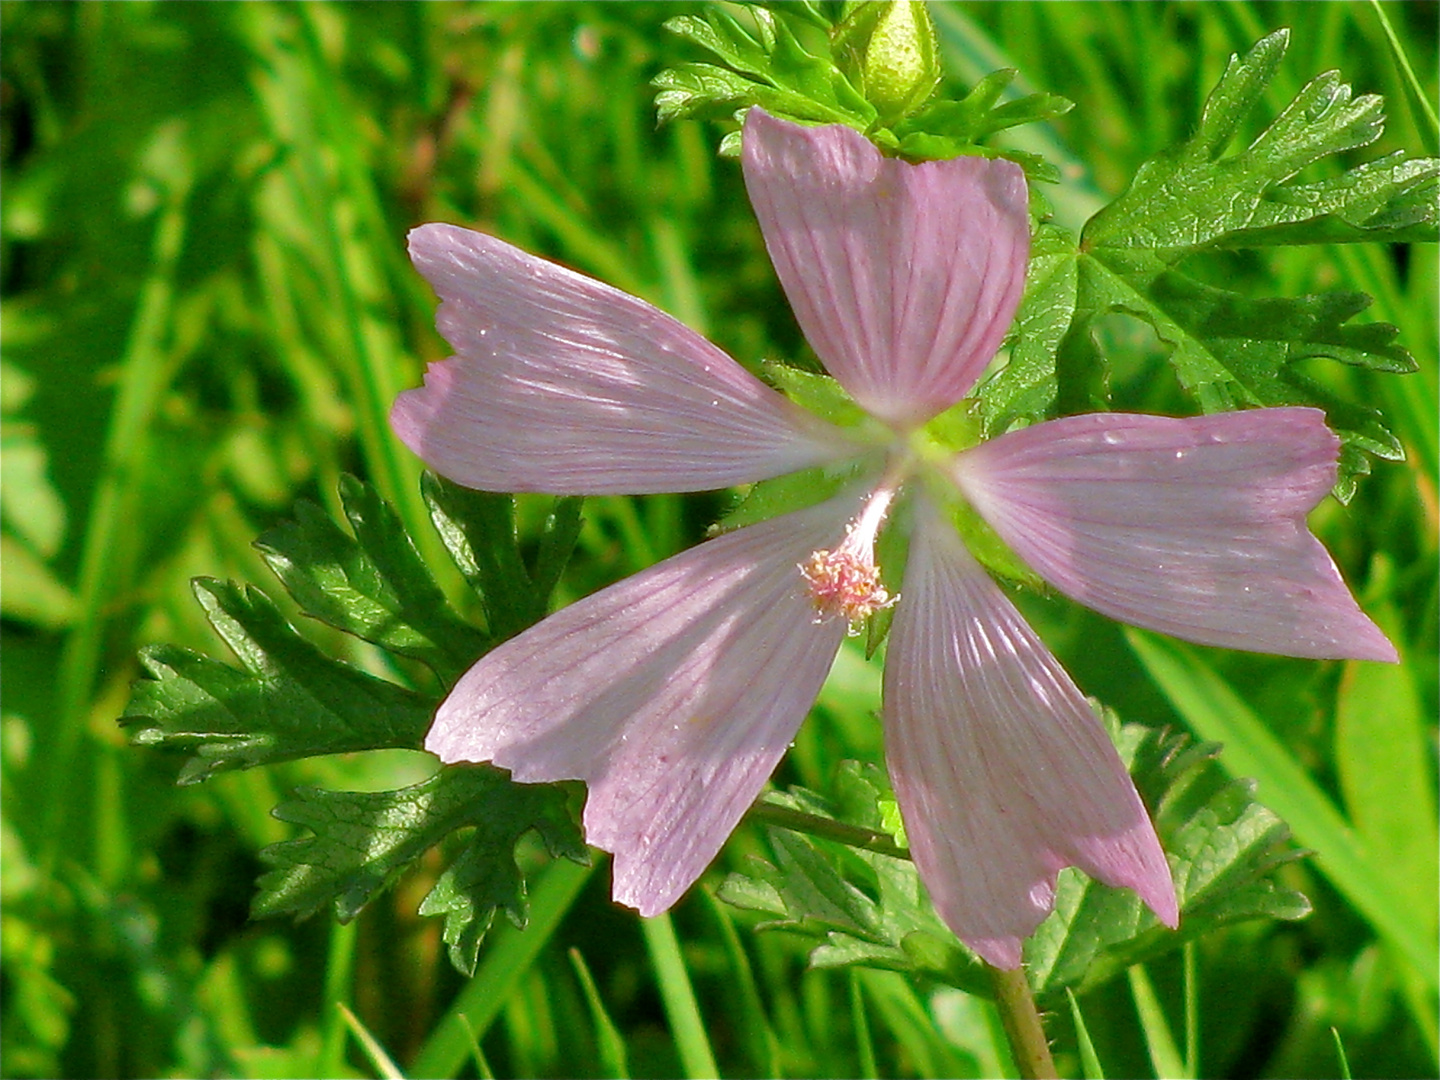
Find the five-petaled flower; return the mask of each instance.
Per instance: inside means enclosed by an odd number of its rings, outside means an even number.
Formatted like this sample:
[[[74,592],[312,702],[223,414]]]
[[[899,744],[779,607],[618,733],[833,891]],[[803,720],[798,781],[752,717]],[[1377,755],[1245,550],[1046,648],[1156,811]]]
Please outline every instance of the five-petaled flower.
[[[481,658],[442,703],[425,745],[447,762],[492,761],[521,781],[586,780],[586,838],[614,855],[614,897],[650,915],[672,905],[704,870],[771,774],[814,700],[849,626],[891,602],[875,567],[875,538],[902,488],[910,507],[908,556],[888,644],[883,687],[886,757],[916,865],[941,916],[978,955],[1001,968],[1019,965],[1022,943],[1051,909],[1057,870],[1070,864],[1111,885],[1132,888],[1166,925],[1179,918],[1171,874],[1143,803],[1087,700],[964,544],[950,510],[963,498],[1030,567],[1061,592],[1111,617],[1206,644],[1308,657],[1395,659],[1394,649],[1355,603],[1304,516],[1333,486],[1338,444],[1317,410],[1279,407],[1184,419],[1126,414],[1076,415],[1031,426],[943,456],[921,436],[924,425],[966,395],[1000,345],[1021,299],[1030,239],[1025,178],[1014,163],[972,156],[913,165],[885,157],[851,128],[794,126],[752,108],[745,123],[742,169],[772,260],[808,342],[885,438],[828,424],[771,390],[708,342],[649,304],[484,235],[448,225],[424,225],[411,235],[411,257],[442,298],[437,324],[458,355],[428,368],[424,387],[401,394],[391,418],[398,435],[432,468],[461,484],[494,491],[580,494],[680,492],[721,488],[857,458],[874,463],[865,480],[822,503],[724,534],[565,608]]]

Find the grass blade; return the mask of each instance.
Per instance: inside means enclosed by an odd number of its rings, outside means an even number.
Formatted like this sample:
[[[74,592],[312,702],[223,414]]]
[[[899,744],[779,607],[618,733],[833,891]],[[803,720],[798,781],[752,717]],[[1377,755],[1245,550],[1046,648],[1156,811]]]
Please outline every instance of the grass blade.
[[[1417,972],[1432,995],[1436,992],[1435,948],[1411,918],[1408,909],[1387,886],[1388,876],[1335,806],[1260,719],[1219,676],[1199,662],[1187,647],[1127,629],[1126,638],[1148,673],[1199,737],[1224,743],[1221,759],[1233,774],[1257,779],[1260,799],[1288,824],[1299,843],[1319,853],[1313,863],[1370,922],[1375,929]]]
[[[1199,989],[1196,944],[1194,940],[1185,942],[1182,953],[1183,963],[1185,1026],[1185,1076],[1199,1077]]]
[[[347,923],[335,923],[331,929],[323,992],[323,1000],[334,1005],[338,1011],[330,1011],[322,1027],[322,1041],[315,1067],[317,1076],[339,1076],[346,1065],[344,1059],[347,1026],[353,1018],[347,1004],[351,998],[352,980],[357,932],[357,925],[354,921]]]
[[[760,1075],[779,1076],[783,1071],[779,1043],[765,1008],[753,968],[727,909],[708,889],[699,894],[705,898],[718,926],[732,975],[738,981],[739,1008],[754,1070]]]
[[[80,562],[77,607],[83,614],[65,642],[58,674],[58,719],[49,752],[40,862],[47,870],[53,867],[67,838],[64,818],[73,801],[68,792],[92,691],[102,665],[108,620],[102,613],[113,608],[113,599],[131,588],[140,547],[134,523],[140,512],[145,464],[152,454],[156,417],[174,374],[169,340],[176,299],[176,276],[189,226],[188,201],[193,181],[190,152],[181,127],[157,137],[153,155],[157,163],[151,178],[163,194],[155,224],[148,267],[121,362],[118,395],[106,437],[102,471],[91,502]]]
[[[523,932],[508,923],[496,928],[477,973],[436,1027],[410,1067],[412,1075],[447,1078],[456,1076],[473,1054],[472,1043],[477,1045],[516,987],[544,949],[600,860],[585,868],[564,858],[550,863],[532,882],[527,928]]]
[[[1157,1077],[1161,1080],[1185,1080],[1194,1074],[1188,1073],[1152,983],[1143,965],[1136,965],[1128,969],[1127,974],[1148,1052]]]
[[[1341,1037],[1337,1029],[1333,1025],[1330,1029],[1333,1038],[1339,1066],[1338,1075],[1342,1080],[1351,1080],[1352,1075]]]
[[[580,983],[596,1029],[599,1057],[606,1076],[619,1078],[625,1080],[629,1075],[626,1047],[622,1036],[606,1010],[591,973],[580,951],[572,947],[568,954]]]
[[[387,1080],[405,1080],[404,1075],[380,1044],[349,1008],[342,1003],[337,1003],[336,1007],[344,1022],[379,1075]],[[339,1071],[323,1075],[340,1075]]]
[[[1404,49],[1396,34],[1383,6],[1376,0],[1370,0],[1370,4],[1384,32],[1393,58],[1401,73],[1407,100],[1412,112],[1417,130],[1425,146],[1427,153],[1433,156],[1440,155],[1440,119],[1419,81]]]
[[[1070,1006],[1073,1022],[1075,1027],[1083,1080],[1105,1080],[1104,1072],[1099,1060],[1076,998],[1068,986],[1065,991]]]
[[[684,960],[668,912],[642,920],[641,926],[656,973],[665,1010],[687,1077],[697,1080],[707,1077],[717,1077],[719,1073]]]
[[[849,977],[850,1003],[859,1060],[859,1077],[874,1078],[880,1076],[875,1056],[873,1042],[866,1013],[862,986],[856,969],[851,969]]]

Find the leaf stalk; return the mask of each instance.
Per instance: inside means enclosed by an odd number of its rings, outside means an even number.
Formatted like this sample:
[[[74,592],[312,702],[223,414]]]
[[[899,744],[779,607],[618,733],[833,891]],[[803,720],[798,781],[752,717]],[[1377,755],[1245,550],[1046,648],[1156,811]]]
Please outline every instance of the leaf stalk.
[[[896,858],[910,860],[909,850],[901,847],[886,833],[837,821],[832,819],[759,800],[746,814],[748,820],[773,825]]]

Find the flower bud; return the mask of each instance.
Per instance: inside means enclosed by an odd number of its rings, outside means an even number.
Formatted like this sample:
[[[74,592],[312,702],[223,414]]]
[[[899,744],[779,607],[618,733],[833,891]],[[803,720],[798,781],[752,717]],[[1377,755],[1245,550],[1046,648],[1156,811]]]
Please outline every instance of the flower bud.
[[[922,0],[870,0],[856,5],[835,30],[833,44],[836,57],[848,77],[878,111],[881,125],[893,124],[927,100],[942,78],[935,30]]]

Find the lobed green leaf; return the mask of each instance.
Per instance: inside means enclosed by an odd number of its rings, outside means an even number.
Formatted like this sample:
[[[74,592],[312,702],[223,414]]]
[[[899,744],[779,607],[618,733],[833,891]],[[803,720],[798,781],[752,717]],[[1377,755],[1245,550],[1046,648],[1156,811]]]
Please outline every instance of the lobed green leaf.
[[[397,654],[421,660],[449,684],[485,650],[487,640],[453,611],[395,514],[372,486],[345,475],[340,483],[341,502],[355,536],[348,535],[317,506],[303,501],[296,506],[297,519],[269,531],[255,541],[264,558],[306,614]]]
[[[1078,257],[1073,238],[1063,230],[1044,223],[1033,238],[1024,294],[1016,315],[1015,326],[1005,364],[986,380],[979,393],[985,437],[994,437],[1023,421],[1044,418],[1054,407],[1058,390],[1056,355],[1075,316],[1078,284]]]
[[[472,974],[479,945],[498,908],[523,928],[526,911],[523,880],[514,860],[514,844],[531,828],[537,831],[552,853],[584,861],[587,852],[567,809],[567,791],[554,785],[522,785],[511,782],[503,772],[488,766],[445,767],[427,780],[397,791],[361,793],[305,788],[273,811],[277,818],[307,827],[313,835],[266,847],[260,857],[274,868],[261,877],[253,908],[256,915],[311,914],[332,903],[339,920],[348,922],[417,859],[458,829],[473,828],[461,851],[421,904],[421,915],[445,914],[445,936],[455,967]]]
[[[1060,873],[1054,912],[1025,944],[1026,966],[1037,994],[1052,998],[1067,989],[1084,990],[1115,977],[1129,966],[1232,923],[1258,918],[1297,919],[1309,912],[1308,900],[1274,880],[1275,868],[1299,856],[1282,821],[1252,800],[1253,785],[1230,779],[1215,761],[1218,747],[1129,725],[1119,729],[1115,738],[1153,815],[1172,868],[1182,912],[1180,929],[1172,932],[1159,923],[1133,892],[1097,884],[1071,868]],[[983,966],[937,917],[909,860],[854,847],[814,835],[773,827],[770,832],[774,863],[753,856],[745,873],[729,876],[718,894],[730,904],[774,916],[761,928],[786,930],[816,939],[811,966],[864,965],[920,974],[980,995],[992,993]],[[801,789],[769,797],[795,810],[869,830],[884,831],[887,790],[879,770],[846,764],[839,779],[837,804]]]
[[[1068,987],[1080,993],[1121,974],[1130,965],[1147,960],[1229,924],[1254,919],[1298,920],[1311,910],[1307,898],[1279,884],[1273,871],[1302,854],[1291,844],[1289,830],[1272,812],[1253,801],[1254,782],[1230,779],[1217,762],[1220,747],[1127,724],[1118,740],[1167,852],[1181,910],[1180,929],[1172,932],[1159,923],[1132,892],[1104,887],[1072,869],[1063,870],[1057,885],[1056,910],[1026,943],[1026,960],[1037,995],[1057,995]]]
[[[465,845],[422,902],[418,911],[423,916],[445,915],[443,935],[453,965],[466,976],[473,975],[480,944],[493,919],[494,911],[502,908],[517,928],[525,928],[524,882],[515,865],[512,849],[526,831],[534,828],[551,855],[588,865],[588,851],[568,806],[568,792],[563,785],[515,784],[497,779],[476,799],[482,810]]]
[[[432,717],[433,701],[329,657],[297,633],[265,594],[257,588],[203,578],[195,580],[194,591],[210,622],[241,663],[240,669],[179,647],[161,645],[144,648],[140,658],[150,677],[136,682],[123,725],[132,730],[132,743],[189,752],[193,755],[182,768],[179,783],[196,783],[219,771],[274,763],[310,756],[381,748],[418,747]]]
[[[1346,502],[1375,457],[1398,461],[1403,455],[1399,441],[1376,410],[1345,400],[1308,369],[1319,358],[1392,374],[1415,371],[1415,363],[1388,323],[1353,324],[1371,300],[1353,291],[1257,300],[1198,280],[1180,266],[1195,253],[1283,244],[1434,239],[1440,162],[1394,154],[1328,178],[1292,183],[1295,173],[1326,156],[1371,143],[1383,127],[1382,100],[1372,95],[1355,98],[1333,71],[1314,79],[1246,149],[1227,155],[1227,148],[1272,81],[1285,54],[1287,33],[1279,30],[1230,63],[1208,100],[1194,137],[1145,162],[1125,192],[1089,220],[1078,244],[1057,228],[1042,226],[1035,237],[1034,256],[1007,363],[981,390],[988,435],[1053,415],[1110,409],[1110,358],[1097,332],[1102,319],[1116,313],[1139,319],[1155,332],[1182,387],[1205,414],[1257,406],[1307,405],[1322,408],[1342,442],[1335,496]]]
[[[776,826],[767,830],[775,858],[773,864],[752,855],[745,873],[728,875],[717,895],[737,907],[774,916],[758,929],[787,930],[820,940],[809,959],[816,968],[860,965],[904,972],[918,971],[975,993],[987,994],[989,983],[981,963],[961,945],[929,905],[912,862],[905,858],[844,845]],[[769,795],[766,800],[826,820],[837,820],[869,832],[893,835],[886,826],[899,820],[885,811],[894,802],[882,773],[874,767],[845,762],[837,779],[837,803],[801,788]]]
[[[1187,252],[1203,249],[1363,240],[1392,242],[1436,239],[1436,187],[1440,160],[1406,160],[1397,154],[1316,183],[1285,185],[1297,172],[1322,158],[1374,142],[1384,128],[1383,100],[1375,94],[1355,97],[1336,71],[1318,75],[1246,149],[1225,157],[1225,151],[1245,117],[1254,109],[1274,76],[1288,44],[1288,31],[1282,29],[1261,40],[1242,58],[1235,54],[1206,104],[1199,127],[1192,139],[1143,164],[1125,192],[1086,223],[1080,247],[1088,251],[1112,247],[1150,249],[1173,262]]]
[[[432,520],[450,554],[472,588],[479,594],[494,645],[506,640],[545,616],[551,595],[579,536],[581,497],[558,498],[543,527],[533,573],[526,565],[516,532],[514,496],[466,489],[427,472],[422,478],[422,492]]]
[[[1338,396],[1306,371],[1306,362],[1320,357],[1381,371],[1401,373],[1415,370],[1410,352],[1394,342],[1396,328],[1384,323],[1352,325],[1348,321],[1371,302],[1364,294],[1339,292],[1289,298],[1248,299],[1236,293],[1205,284],[1167,267],[1154,255],[1136,254],[1121,258],[1109,251],[1081,258],[1076,316],[1060,349],[1060,381],[1070,378],[1059,399],[1066,412],[1102,393],[1097,384],[1107,370],[1090,333],[1096,319],[1112,311],[1143,319],[1170,350],[1169,361],[1181,384],[1207,414],[1253,406],[1309,405],[1325,409],[1328,423],[1343,441],[1336,497],[1347,502],[1359,477],[1369,472],[1367,454],[1394,461],[1404,457],[1399,443],[1377,411]]]
[[[434,701],[329,657],[295,631],[263,591],[201,578],[194,588],[212,626],[241,662],[238,668],[181,648],[154,645],[141,654],[150,678],[137,682],[124,724],[133,729],[132,742],[191,752],[179,781],[192,784],[217,772],[317,755],[395,747],[418,748],[433,716]],[[268,848],[262,856],[275,867],[261,879],[255,912],[307,914],[332,901],[342,921],[351,918],[412,862],[457,829],[470,829],[463,847],[421,905],[421,913],[445,915],[444,938],[455,966],[468,974],[497,907],[519,924],[524,920],[524,889],[512,855],[517,839],[534,828],[552,852],[583,860],[586,853],[562,787],[513,784],[497,769],[449,768],[405,790],[365,794],[306,789],[274,811],[277,817],[308,827],[314,835]],[[299,503],[296,517],[256,541],[263,555],[306,613],[395,654],[423,661],[448,683],[485,651],[488,641],[450,608],[390,506],[370,486],[347,476],[340,485],[349,534],[310,503]],[[541,618],[579,533],[581,499],[558,499],[541,532],[532,570],[521,555],[512,497],[470,491],[426,475],[422,491],[441,539],[468,581],[479,593],[494,641],[509,637]]]

